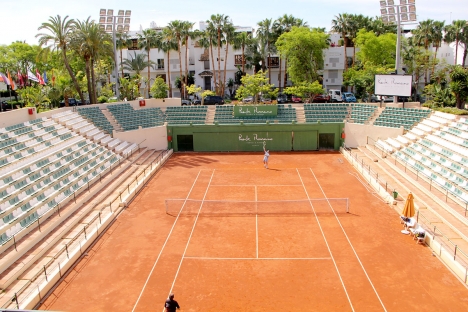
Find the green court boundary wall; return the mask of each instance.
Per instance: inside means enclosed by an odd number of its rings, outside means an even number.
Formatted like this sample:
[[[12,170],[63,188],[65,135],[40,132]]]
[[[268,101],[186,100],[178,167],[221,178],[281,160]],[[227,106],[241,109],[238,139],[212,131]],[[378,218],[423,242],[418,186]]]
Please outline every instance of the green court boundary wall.
[[[243,152],[262,151],[264,146],[271,151],[312,151],[322,149],[332,149],[337,151],[343,143],[342,133],[344,127],[344,123],[315,123],[313,124],[269,124],[261,125],[257,124],[229,125],[187,125],[167,126],[168,146],[176,152],[183,151],[206,152]]]

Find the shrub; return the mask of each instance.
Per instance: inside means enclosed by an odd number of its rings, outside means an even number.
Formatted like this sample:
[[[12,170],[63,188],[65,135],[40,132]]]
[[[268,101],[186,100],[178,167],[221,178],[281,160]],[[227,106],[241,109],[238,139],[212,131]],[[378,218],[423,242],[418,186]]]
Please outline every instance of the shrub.
[[[99,96],[97,100],[99,104],[100,103],[107,103],[108,101],[108,97],[102,95],[100,96]]]

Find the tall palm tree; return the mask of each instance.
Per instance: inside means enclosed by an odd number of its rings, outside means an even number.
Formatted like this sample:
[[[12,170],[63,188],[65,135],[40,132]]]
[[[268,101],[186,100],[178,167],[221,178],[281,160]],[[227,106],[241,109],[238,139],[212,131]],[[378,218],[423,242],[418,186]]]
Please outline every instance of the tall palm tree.
[[[147,61],[146,59],[146,55],[142,54],[136,54],[135,52],[133,58],[130,54],[130,59],[126,59],[123,63],[123,65],[124,69],[130,71],[135,72],[136,75],[140,75],[140,74],[145,68],[149,67],[154,68],[154,64],[156,64],[152,61]]]
[[[181,83],[182,84],[181,89],[181,97],[184,98],[184,94],[183,90],[185,89],[183,81],[182,66],[182,57],[181,52],[182,50],[181,45],[182,47],[182,42],[184,26],[184,22],[180,20],[176,20],[170,22],[167,27],[172,33],[176,40],[177,44],[177,49],[179,57],[179,68]]]
[[[74,19],[68,19],[68,16],[66,16],[62,19],[60,15],[55,16],[57,17],[49,17],[49,21],[41,24],[38,30],[45,30],[49,33],[40,33],[35,36],[39,38],[39,44],[41,47],[45,45],[46,46],[51,42],[53,48],[61,51],[62,58],[65,66],[73,82],[75,88],[79,95],[83,104],[85,102],[82,91],[69,63],[67,55],[69,41],[74,25]]]
[[[217,90],[218,86],[217,81],[217,77],[215,69],[214,60],[213,45],[213,41],[215,41],[216,40],[217,32],[213,24],[208,23],[208,25],[204,33],[203,37],[207,39],[209,43],[210,59],[211,59],[213,75],[213,81],[215,88],[215,93]]]
[[[449,25],[445,26],[445,41],[448,42],[455,42],[455,63],[456,63],[458,55],[458,47],[463,36],[463,30],[466,28],[467,22],[466,20],[455,20]]]
[[[225,49],[224,66],[224,70],[222,88],[222,95],[224,96],[225,92],[226,82],[226,78],[227,64],[229,45],[233,44],[235,35],[235,28],[231,23],[227,23],[223,29],[224,39],[224,41],[226,45]]]
[[[153,29],[144,29],[141,34],[138,34],[139,38],[139,45],[140,49],[144,49],[147,53],[147,58],[149,65],[155,64],[153,62],[152,64],[150,57],[150,53],[152,48],[156,48],[158,44],[158,37],[156,31]],[[147,69],[147,73],[148,85],[151,79],[150,74],[150,69],[154,66],[148,66]],[[150,87],[149,84],[148,87]]]
[[[193,40],[199,37],[199,33],[196,29],[196,31],[192,31],[192,27],[196,24],[188,21],[184,21],[182,27],[182,32],[183,38],[184,36],[183,42],[185,46],[185,68],[184,85],[187,86],[188,80],[187,82],[188,76],[188,59],[189,57],[188,53],[188,49],[189,39]],[[184,88],[184,92],[186,91]]]
[[[119,49],[120,53],[120,65],[122,77],[124,76],[123,68],[122,64],[123,60],[122,50],[128,48],[130,45],[130,40],[131,40],[127,33],[122,32],[118,32],[117,34],[116,32],[116,48]]]
[[[70,37],[70,41],[69,45],[70,49],[74,51],[81,57],[82,57],[85,63],[85,72],[87,80],[88,91],[90,102],[94,104],[93,92],[93,88],[90,70],[91,64],[91,51],[89,39],[91,24],[90,17],[88,17],[87,20],[81,21],[75,21],[74,25],[74,29]]]
[[[110,35],[105,33],[97,24],[88,17],[88,19],[84,21],[76,21],[75,26],[70,43],[70,47],[79,55],[84,59],[85,63],[86,74],[88,82],[88,87],[89,99],[92,104],[97,103],[95,69],[95,62],[101,58],[109,57],[113,57],[113,47]]]
[[[257,23],[259,27],[257,31],[257,37],[259,38],[260,50],[262,54],[262,59],[263,61],[262,68],[265,72],[265,68],[269,68],[269,63],[271,55],[271,47],[273,36],[273,24],[272,19],[265,19]],[[271,83],[271,70],[268,70],[269,76],[269,83]]]
[[[416,29],[412,32],[414,36],[414,41],[413,41],[416,45],[421,46],[428,52],[430,45],[433,41],[434,27],[434,20],[429,19],[424,21],[419,22],[419,24]],[[424,76],[426,86],[428,83],[428,73],[427,67]],[[429,63],[429,54],[427,53],[426,62]]]
[[[217,45],[218,61],[218,83],[221,84],[221,63],[220,65],[221,59],[221,49],[222,45],[221,45],[223,29],[229,24],[231,23],[230,20],[229,16],[220,14],[215,14],[217,15],[211,15],[210,20],[207,21],[207,22],[212,30],[213,28],[216,32]],[[222,91],[221,90],[220,86],[218,86],[218,95],[223,95],[219,93]]]
[[[350,15],[346,13],[344,13],[339,15],[334,17],[336,18],[332,20],[332,24],[331,31],[341,34],[343,41],[344,45],[344,49],[345,71],[346,71],[348,67],[347,54],[347,47],[349,44],[348,40],[349,30],[349,22]]]
[[[433,27],[432,34],[431,34],[433,46],[435,47],[434,58],[435,60],[437,57],[438,50],[440,47],[444,37],[443,34],[444,27],[445,22],[443,21],[434,21],[433,23]],[[433,75],[435,71],[435,62],[434,62],[431,75]]]
[[[252,43],[252,40],[251,33],[245,32],[244,31],[236,33],[235,37],[233,41],[233,46],[235,50],[241,49],[242,59],[242,73],[246,74],[245,73],[245,50],[246,46]]]
[[[158,50],[161,50],[166,53],[167,57],[167,82],[169,89],[169,97],[172,97],[172,88],[170,72],[170,52],[174,50],[176,51],[178,47],[177,39],[173,36],[173,32],[167,27],[165,27],[161,33],[160,36],[160,45],[158,46]]]

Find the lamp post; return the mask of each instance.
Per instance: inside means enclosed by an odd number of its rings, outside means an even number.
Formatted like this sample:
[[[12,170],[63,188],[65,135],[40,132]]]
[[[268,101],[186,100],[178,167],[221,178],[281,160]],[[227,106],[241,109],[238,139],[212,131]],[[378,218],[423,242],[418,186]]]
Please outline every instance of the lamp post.
[[[114,15],[114,9],[100,9],[99,24],[101,29],[109,33],[112,33],[113,37],[114,61],[115,66],[114,67],[115,84],[116,94],[117,99],[120,99],[119,81],[118,64],[118,60],[116,44],[116,31],[121,32],[129,32],[130,22],[131,10],[118,10],[117,15]]]
[[[396,23],[397,27],[397,40],[396,53],[395,74],[397,75],[401,74],[401,25],[407,23],[411,23],[416,21],[416,9],[415,0],[399,0],[400,4],[395,4],[395,0],[381,0],[380,3],[381,18],[384,23]],[[397,101],[397,96],[394,96],[394,103],[398,102]]]

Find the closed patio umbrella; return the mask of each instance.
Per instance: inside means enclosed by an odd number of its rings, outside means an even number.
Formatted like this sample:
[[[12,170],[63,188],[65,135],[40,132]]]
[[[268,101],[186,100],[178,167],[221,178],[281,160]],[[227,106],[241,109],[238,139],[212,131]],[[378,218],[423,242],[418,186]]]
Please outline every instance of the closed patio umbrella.
[[[402,216],[409,218],[413,217],[415,215],[414,202],[414,197],[412,193],[409,193],[405,203],[405,205],[402,212]],[[400,231],[404,234],[409,234],[409,232],[407,229]]]
[[[405,205],[403,209],[402,215],[408,218],[410,218],[414,216],[415,215],[414,202],[414,197],[412,193],[409,193],[409,194],[406,200]]]

